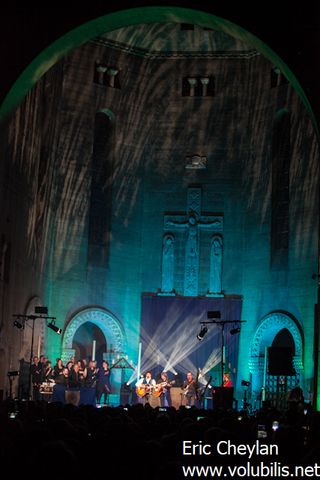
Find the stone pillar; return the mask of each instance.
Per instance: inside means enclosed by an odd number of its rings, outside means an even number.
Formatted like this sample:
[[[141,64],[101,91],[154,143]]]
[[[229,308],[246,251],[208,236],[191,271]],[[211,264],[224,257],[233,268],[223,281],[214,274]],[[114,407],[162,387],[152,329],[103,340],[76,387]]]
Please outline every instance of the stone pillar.
[[[108,76],[109,82],[109,86],[113,88],[114,88],[116,74],[117,75],[119,72],[120,71],[114,68],[108,68],[107,74]]]
[[[207,90],[209,82],[209,78],[205,77],[204,77],[200,79],[202,86],[202,96],[207,96]]]
[[[195,87],[196,87],[198,82],[196,78],[189,78],[187,79],[190,86],[190,97],[193,97],[195,94]]]
[[[104,75],[107,70],[107,67],[101,65],[97,65],[96,68],[97,73],[98,71],[98,83],[101,85],[103,85]]]

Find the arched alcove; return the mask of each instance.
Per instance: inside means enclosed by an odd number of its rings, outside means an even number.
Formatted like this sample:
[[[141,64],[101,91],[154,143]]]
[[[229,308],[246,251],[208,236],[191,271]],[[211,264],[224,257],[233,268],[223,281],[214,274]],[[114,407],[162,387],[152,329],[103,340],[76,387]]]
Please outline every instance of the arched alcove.
[[[272,346],[275,339],[279,333],[285,329],[290,333],[294,343],[293,365],[297,373],[302,374],[303,370],[303,338],[297,321],[292,316],[287,313],[279,312],[272,312],[264,317],[258,325],[255,334],[251,343],[249,363],[250,372],[253,377],[253,385],[256,390],[262,387],[263,378],[265,366],[265,353],[267,348]]]
[[[72,315],[65,329],[62,342],[62,353],[61,357],[64,363],[66,362],[76,353],[72,346],[76,333],[81,326],[89,322],[98,327],[102,332],[105,337],[108,344],[117,352],[123,352],[125,348],[126,342],[125,335],[120,321],[109,311],[100,307],[87,307]]]
[[[92,358],[93,340],[94,339],[96,343],[95,350],[95,360],[97,360],[98,365],[101,365],[103,358],[103,356],[107,350],[108,346],[107,340],[102,332],[101,328],[91,322],[86,322],[81,325],[75,333],[73,340],[72,347],[75,351],[75,359],[86,359],[87,361]]]

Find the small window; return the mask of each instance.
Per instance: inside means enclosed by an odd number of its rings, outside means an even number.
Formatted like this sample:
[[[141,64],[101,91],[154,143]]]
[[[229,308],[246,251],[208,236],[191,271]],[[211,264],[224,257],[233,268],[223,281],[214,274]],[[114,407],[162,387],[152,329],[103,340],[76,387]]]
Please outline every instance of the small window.
[[[190,76],[182,78],[182,93],[181,91],[182,96],[197,97],[207,97],[215,95],[215,80],[213,76],[203,75],[201,76]]]
[[[119,89],[121,88],[120,81],[120,72],[119,68],[101,63],[97,61],[94,68],[94,80],[93,78],[94,83],[98,85],[102,85],[107,87]]]

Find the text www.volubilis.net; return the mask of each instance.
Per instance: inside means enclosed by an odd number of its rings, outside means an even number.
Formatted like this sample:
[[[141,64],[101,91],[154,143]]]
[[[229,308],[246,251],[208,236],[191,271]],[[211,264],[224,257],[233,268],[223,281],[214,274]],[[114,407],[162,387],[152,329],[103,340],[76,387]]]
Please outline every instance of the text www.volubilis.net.
[[[265,478],[263,477],[284,478],[288,477],[295,478],[316,478],[320,477],[320,464],[315,463],[314,465],[289,467],[278,462],[272,462],[268,464],[261,462],[258,464],[252,464],[248,461],[246,465],[234,466],[211,466],[213,465],[201,466],[197,465],[191,466],[182,465],[182,472],[184,477],[189,478],[207,477],[210,478],[225,478],[225,479],[250,477],[253,478]]]

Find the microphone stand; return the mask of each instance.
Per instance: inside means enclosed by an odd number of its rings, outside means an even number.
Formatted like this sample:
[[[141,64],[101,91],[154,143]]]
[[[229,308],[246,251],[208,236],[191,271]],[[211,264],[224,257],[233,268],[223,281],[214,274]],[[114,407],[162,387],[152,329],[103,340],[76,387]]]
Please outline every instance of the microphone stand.
[[[212,376],[210,376],[209,381],[208,379],[207,383],[204,388],[203,391],[200,396],[200,406],[202,409],[203,403],[203,401],[208,387],[212,380]]]
[[[220,326],[221,328],[221,380],[220,385],[223,386],[224,366],[224,353],[225,345],[224,328],[226,324],[246,323],[246,321],[240,320],[212,320],[210,321],[204,321],[198,322],[202,325],[212,324],[216,324]]]

